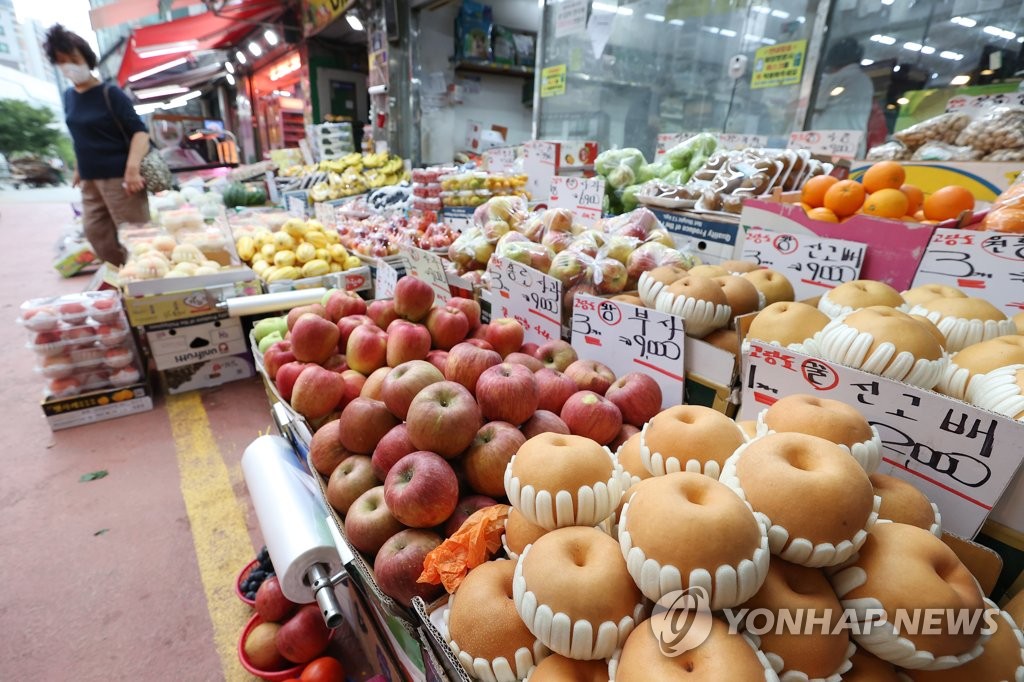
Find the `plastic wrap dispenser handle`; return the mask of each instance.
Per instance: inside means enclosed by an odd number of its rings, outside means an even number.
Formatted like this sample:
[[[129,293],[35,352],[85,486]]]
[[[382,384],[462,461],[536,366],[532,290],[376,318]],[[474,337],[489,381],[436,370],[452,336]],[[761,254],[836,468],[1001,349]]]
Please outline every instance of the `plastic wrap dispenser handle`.
[[[311,566],[306,573],[306,578],[310,585],[327,627],[333,629],[340,626],[343,620],[341,609],[333,588],[342,578],[346,573],[343,571],[331,577],[327,566],[318,563]]]
[[[297,306],[318,303],[327,291],[324,287],[313,288],[271,293],[252,296],[231,297],[217,304],[218,310],[225,311],[232,317],[238,317],[286,311]]]

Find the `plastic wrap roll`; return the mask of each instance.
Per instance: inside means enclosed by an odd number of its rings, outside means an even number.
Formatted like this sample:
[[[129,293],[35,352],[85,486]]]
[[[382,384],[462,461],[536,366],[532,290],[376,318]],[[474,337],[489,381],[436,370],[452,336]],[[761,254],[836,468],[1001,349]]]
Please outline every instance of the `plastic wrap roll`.
[[[311,603],[315,596],[305,580],[307,571],[314,563],[327,565],[332,575],[343,567],[327,521],[327,512],[320,499],[316,485],[297,457],[288,441],[279,436],[260,436],[247,447],[242,458],[242,469],[265,542],[285,596],[295,603]]]
[[[250,296],[227,298],[225,302],[229,316],[237,317],[285,311],[297,306],[306,305],[320,302],[327,290],[322,287]]]

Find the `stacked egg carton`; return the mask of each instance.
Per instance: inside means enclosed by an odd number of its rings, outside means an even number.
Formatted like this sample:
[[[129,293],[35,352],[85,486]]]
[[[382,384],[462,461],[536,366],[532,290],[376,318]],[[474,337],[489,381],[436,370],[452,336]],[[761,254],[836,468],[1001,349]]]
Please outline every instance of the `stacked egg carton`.
[[[314,138],[321,160],[332,160],[353,152],[354,148],[354,140],[352,130],[352,124],[348,122],[340,122],[336,123],[324,123],[314,126]]]
[[[114,291],[99,291],[48,298],[31,299],[21,304],[19,322],[29,335],[28,347],[35,355],[35,370],[45,379],[47,400],[68,398],[93,391],[137,384],[142,376],[142,365],[119,297]]]

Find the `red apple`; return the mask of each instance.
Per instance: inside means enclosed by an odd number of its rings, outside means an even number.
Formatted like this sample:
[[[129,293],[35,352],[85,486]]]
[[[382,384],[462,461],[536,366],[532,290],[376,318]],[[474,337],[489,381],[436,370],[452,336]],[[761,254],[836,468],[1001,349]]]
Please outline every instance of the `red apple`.
[[[341,410],[354,399],[359,396],[367,378],[358,371],[351,369],[346,369],[341,374],[346,383],[345,392],[341,401],[336,408]]]
[[[374,450],[372,457],[372,464],[374,475],[381,481],[385,480],[388,473],[395,463],[403,457],[417,450],[409,438],[407,424],[401,423],[394,427],[383,436]]]
[[[304,368],[295,380],[290,400],[290,404],[295,411],[310,420],[316,420],[328,416],[343,399],[345,392],[345,380],[340,374],[323,368],[318,365],[310,364]]]
[[[460,499],[453,513],[445,523],[444,528],[445,537],[449,537],[459,530],[465,521],[477,511],[498,504],[493,498],[482,495],[470,495]]]
[[[432,350],[426,355],[426,360],[435,366],[443,373],[446,371],[449,352],[442,350]]]
[[[414,398],[422,389],[431,384],[440,382],[445,380],[444,376],[436,367],[424,360],[413,360],[398,365],[386,376],[381,385],[380,398],[394,415],[400,419],[405,419],[407,415],[409,406]]]
[[[577,360],[567,367],[564,374],[573,380],[581,391],[588,390],[603,396],[615,379],[614,373],[606,366],[599,362],[591,360]]]
[[[285,597],[276,574],[265,579],[257,590],[255,600],[255,610],[265,622],[282,622],[300,606]]]
[[[531,342],[526,342],[520,347],[519,352],[529,355],[536,358],[539,348],[538,344]]]
[[[443,586],[416,582],[423,570],[423,562],[426,556],[441,543],[441,539],[436,533],[418,529],[402,530],[388,539],[378,553],[373,565],[373,571],[379,586],[384,593],[406,607],[410,607],[413,597],[418,596],[429,603],[443,592]]]
[[[537,410],[531,418],[522,425],[521,430],[527,440],[542,433],[557,433],[566,435],[570,435],[570,430],[563,420],[556,414],[547,410]]]
[[[275,638],[275,642],[279,652],[288,660],[294,663],[306,663],[316,658],[326,650],[330,642],[331,632],[327,627],[317,604],[313,603],[300,607],[297,613],[282,625]]]
[[[331,474],[327,484],[326,497],[327,501],[337,512],[343,516],[347,513],[352,504],[365,492],[377,486],[379,482],[373,471],[370,457],[363,455],[353,455],[340,463]]]
[[[393,369],[385,366],[378,369],[371,373],[365,380],[360,391],[360,397],[364,397],[379,400],[380,396],[380,391],[383,381]]]
[[[343,446],[352,453],[371,455],[382,437],[395,426],[399,421],[381,401],[363,397],[358,397],[348,404],[341,413],[339,418],[340,439]]]
[[[469,337],[464,342],[485,350],[494,350],[493,346],[488,342],[484,339],[480,338]]]
[[[381,329],[386,329],[392,321],[399,317],[395,309],[393,300],[388,299],[386,300],[376,300],[371,302],[368,306],[366,315]]]
[[[328,318],[335,323],[348,316],[353,315],[361,315],[366,313],[367,307],[366,302],[359,296],[353,292],[338,290],[334,290],[328,293],[325,305],[325,310]]]
[[[471,335],[471,338],[476,338],[486,340],[487,335],[489,327],[489,324],[482,324],[474,330]]]
[[[416,277],[408,275],[399,279],[394,290],[394,308],[397,315],[411,321],[416,322],[424,319],[433,307],[435,295],[430,284]]]
[[[347,348],[347,344],[352,332],[356,327],[364,325],[376,326],[372,320],[366,315],[353,315],[342,318],[338,321],[337,326],[339,330],[339,343],[338,341],[339,352],[344,353]]]
[[[430,333],[434,347],[444,350],[448,350],[465,339],[469,330],[469,323],[464,313],[457,308],[445,307],[438,307],[431,310],[426,320],[426,325]]]
[[[532,355],[520,352],[513,352],[504,357],[504,361],[508,363],[519,364],[525,366],[532,372],[536,372],[545,367],[542,362]]]
[[[509,354],[518,350],[524,342],[524,330],[522,326],[517,320],[510,318],[499,318],[491,321],[488,327],[486,339],[503,358]]]
[[[539,397],[538,404],[538,409],[549,411],[556,414],[560,413],[562,407],[568,398],[579,390],[574,381],[559,371],[546,367],[534,373],[534,377],[537,384]]]
[[[447,519],[454,510],[459,498],[458,481],[450,464],[433,452],[419,451],[405,456],[391,468],[385,481],[385,500],[394,517],[407,526],[418,528],[427,528],[439,525]]]
[[[414,360],[424,360],[431,349],[432,340],[427,327],[400,319],[391,323],[388,328],[388,337],[386,351],[386,360],[388,365],[394,367],[406,362]]]
[[[556,339],[547,342],[539,346],[536,351],[535,356],[547,367],[562,372],[570,365],[578,359],[577,353],[568,342],[560,339]]]
[[[347,363],[344,355],[335,353],[322,363],[321,363],[324,368],[340,374],[348,369]]]
[[[479,407],[470,392],[462,385],[449,381],[429,385],[413,399],[406,417],[410,439],[418,449],[433,452],[447,458],[455,457],[470,445],[482,423],[482,417]]]
[[[337,465],[352,454],[341,445],[340,437],[339,420],[332,420],[322,426],[314,433],[310,442],[309,458],[315,470],[325,477],[329,477]]]
[[[499,497],[505,495],[504,476],[508,463],[527,439],[515,426],[507,422],[495,421],[486,424],[479,429],[471,445],[461,460],[467,484],[474,492]]]
[[[617,452],[620,447],[630,438],[635,434],[639,433],[640,429],[630,424],[623,423],[619,433],[613,441],[608,446],[612,452]]]
[[[538,402],[538,391],[533,372],[525,366],[511,363],[502,363],[486,369],[478,379],[475,394],[483,416],[490,421],[505,421],[517,426],[531,417],[537,408]]]
[[[268,377],[273,381],[276,377],[277,371],[283,365],[297,360],[291,350],[291,341],[278,341],[270,346],[263,355],[263,364]]]
[[[386,357],[388,336],[382,329],[368,325],[360,325],[353,330],[348,340],[345,354],[349,367],[365,375],[369,375],[377,369],[386,365]]]
[[[295,323],[302,314],[313,314],[325,318],[327,317],[326,307],[318,303],[308,305],[296,307],[290,310],[287,316],[286,321],[287,329],[291,331]]]
[[[386,505],[384,497],[384,485],[379,485],[365,492],[352,503],[344,520],[345,534],[351,544],[358,550],[372,557],[390,537],[405,527],[395,518]]]
[[[610,385],[604,396],[619,408],[624,422],[640,428],[662,410],[662,392],[660,387],[654,379],[648,375],[640,372],[632,372],[619,378]]]
[[[609,444],[618,436],[622,426],[622,417],[618,407],[602,396],[592,391],[580,391],[569,398],[563,407],[560,416],[572,434],[589,438],[603,445]]]
[[[461,310],[465,315],[469,324],[469,331],[473,333],[480,325],[480,319],[481,309],[479,304],[476,300],[459,297],[453,297],[448,301],[447,306]]]
[[[305,368],[311,365],[311,363],[294,361],[283,364],[277,371],[275,377],[275,384],[278,392],[285,401],[291,401],[294,386],[297,378]]]
[[[466,388],[472,393],[475,391],[478,379],[486,369],[501,363],[501,357],[497,352],[479,348],[467,342],[456,344],[448,353],[446,366],[444,371],[446,379],[460,384]]]

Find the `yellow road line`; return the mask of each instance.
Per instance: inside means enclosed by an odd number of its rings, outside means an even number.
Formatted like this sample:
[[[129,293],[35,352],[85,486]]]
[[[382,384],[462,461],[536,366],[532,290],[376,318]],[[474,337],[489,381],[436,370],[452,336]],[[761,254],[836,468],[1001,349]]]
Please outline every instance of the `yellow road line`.
[[[199,394],[191,392],[177,396],[168,396],[166,404],[175,445],[181,479],[181,489],[192,532],[194,547],[224,679],[228,682],[247,682],[254,679],[239,664],[236,651],[239,634],[250,614],[234,593],[234,581],[238,572],[254,555],[242,508],[233,491],[228,470],[219,451]]]

